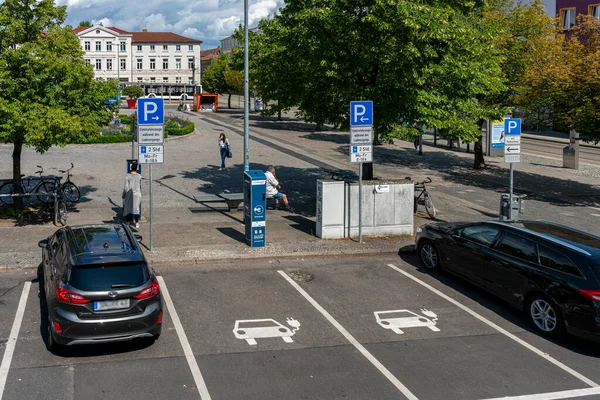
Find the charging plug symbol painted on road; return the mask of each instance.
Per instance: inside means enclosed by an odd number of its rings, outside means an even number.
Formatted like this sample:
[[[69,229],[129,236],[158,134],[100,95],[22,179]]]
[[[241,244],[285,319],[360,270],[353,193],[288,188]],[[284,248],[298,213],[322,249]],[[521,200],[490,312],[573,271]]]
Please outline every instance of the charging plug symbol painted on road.
[[[280,337],[287,343],[293,343],[293,339],[291,338],[299,329],[301,324],[297,319],[287,317],[286,322],[292,329],[272,319],[236,320],[233,331],[236,338],[244,340],[250,345],[256,345],[257,343],[256,339]]]
[[[402,334],[405,332],[401,329],[419,327],[426,327],[435,332],[439,332],[441,330],[435,326],[438,319],[435,313],[426,309],[420,309],[421,315],[405,309],[400,310],[379,311],[374,312],[375,317],[378,324],[385,329],[391,330],[397,334]]]

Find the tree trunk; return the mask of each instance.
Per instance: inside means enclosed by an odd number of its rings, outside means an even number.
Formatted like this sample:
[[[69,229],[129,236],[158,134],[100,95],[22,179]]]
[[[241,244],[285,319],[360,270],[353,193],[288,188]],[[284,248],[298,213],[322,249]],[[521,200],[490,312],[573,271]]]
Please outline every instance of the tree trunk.
[[[282,113],[281,109],[279,110],[278,111],[278,119],[276,120],[281,121],[282,121]]]
[[[13,156],[12,154],[13,162],[13,178],[14,186],[13,186],[15,194],[22,194],[21,179],[21,155],[22,151],[23,143],[18,141],[14,143]],[[14,207],[18,209],[23,209],[24,207],[23,197],[16,196],[14,199]]]
[[[233,108],[231,106],[231,99],[232,95],[233,94],[229,93],[228,98],[228,107],[229,109]]]
[[[437,146],[437,135],[438,133],[437,128],[434,128],[434,146]]]
[[[483,151],[483,145],[482,136],[479,136],[479,137],[477,141],[474,146],[474,169],[481,169],[485,164],[484,156]]]
[[[363,180],[373,180],[373,164],[372,162],[370,163],[363,163]]]

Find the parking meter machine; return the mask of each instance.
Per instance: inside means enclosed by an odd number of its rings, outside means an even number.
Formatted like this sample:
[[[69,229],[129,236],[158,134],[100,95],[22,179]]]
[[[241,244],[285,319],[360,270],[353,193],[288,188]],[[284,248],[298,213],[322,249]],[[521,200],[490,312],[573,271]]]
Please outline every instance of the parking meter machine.
[[[264,247],[266,240],[266,176],[261,170],[249,170],[244,173],[244,210],[245,232],[245,240],[248,245],[252,247]]]

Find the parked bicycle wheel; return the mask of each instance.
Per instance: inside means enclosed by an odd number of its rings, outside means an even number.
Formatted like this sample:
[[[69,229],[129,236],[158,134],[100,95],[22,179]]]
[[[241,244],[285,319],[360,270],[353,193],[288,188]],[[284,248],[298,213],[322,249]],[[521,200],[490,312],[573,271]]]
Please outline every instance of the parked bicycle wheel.
[[[79,201],[80,199],[80,192],[78,188],[74,183],[70,182],[66,182],[62,185],[63,187],[63,192],[65,200],[70,203],[75,203]]]
[[[428,194],[430,193],[426,193],[425,192],[424,197],[425,208],[430,218],[435,218],[436,215],[436,211],[431,195]]]
[[[14,193],[14,186],[12,182],[7,182],[0,186],[0,194],[5,195]],[[13,205],[14,203],[14,197],[10,196],[1,196],[0,199],[1,202],[6,205]]]
[[[43,204],[48,205],[54,203],[54,194],[56,186],[54,183],[48,182],[42,182],[38,187],[36,191],[36,195],[39,201]]]
[[[57,209],[54,211],[58,214],[56,220],[63,226],[65,226],[67,222],[67,216],[68,214],[66,204],[64,201],[60,200],[59,201],[57,205]]]

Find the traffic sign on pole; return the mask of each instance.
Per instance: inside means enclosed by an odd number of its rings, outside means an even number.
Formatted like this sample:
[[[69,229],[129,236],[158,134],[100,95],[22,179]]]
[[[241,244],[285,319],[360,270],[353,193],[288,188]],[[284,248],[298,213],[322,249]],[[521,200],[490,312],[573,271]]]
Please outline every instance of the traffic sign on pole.
[[[351,144],[372,144],[373,140],[372,127],[370,126],[362,126],[360,127],[351,127]]]
[[[138,142],[140,145],[145,144],[164,144],[164,125],[142,125],[138,127]]]
[[[373,101],[350,101],[350,126],[373,126]]]
[[[350,160],[353,163],[357,163],[372,162],[372,145],[351,145]]]
[[[138,108],[138,125],[164,125],[164,99],[160,98],[139,98],[137,102]]]
[[[520,152],[521,120],[518,118],[506,118],[504,121],[504,162],[509,163],[520,163]]]
[[[139,145],[138,148],[138,162],[148,164],[160,164],[164,163],[164,145]]]

